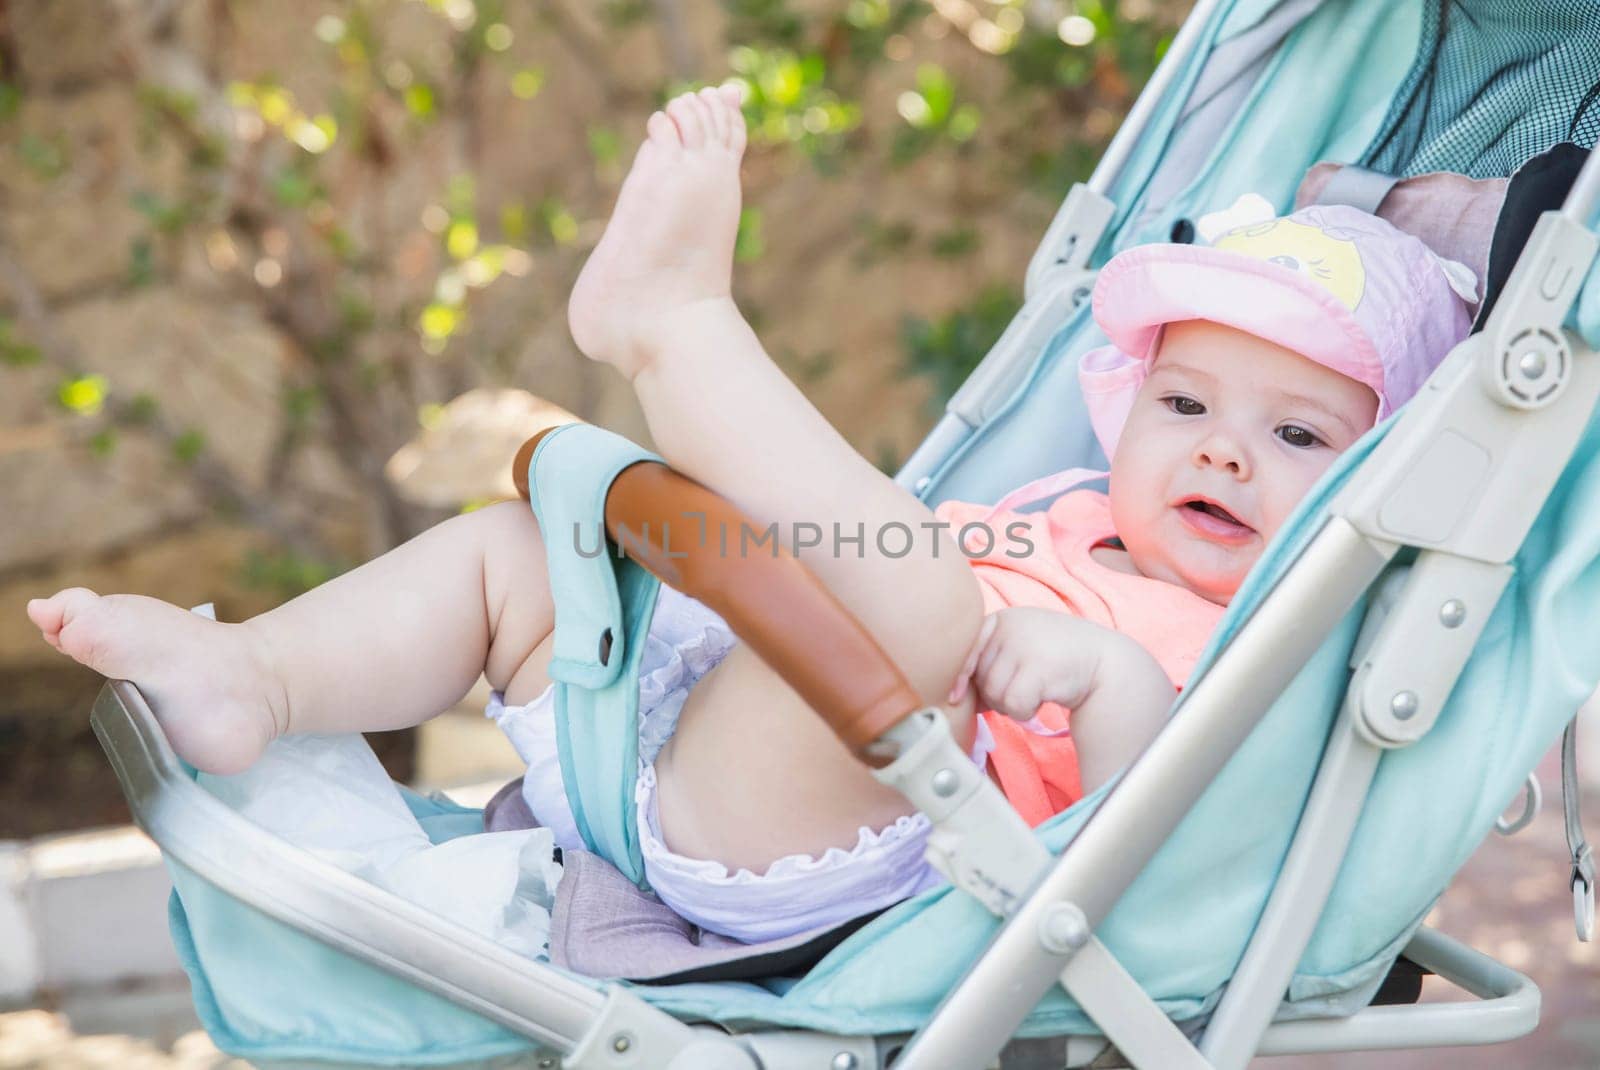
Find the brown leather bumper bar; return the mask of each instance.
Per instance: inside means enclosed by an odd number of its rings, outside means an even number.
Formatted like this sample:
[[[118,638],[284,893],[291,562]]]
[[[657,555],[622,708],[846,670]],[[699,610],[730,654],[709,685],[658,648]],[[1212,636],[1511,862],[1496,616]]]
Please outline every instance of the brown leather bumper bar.
[[[801,562],[791,555],[759,527],[719,495],[661,463],[641,462],[624,469],[613,482],[605,507],[605,526],[614,543],[661,581],[705,603],[827,722],[840,739],[865,763],[881,766],[888,758],[875,758],[866,751],[885,731],[923,705],[899,669],[860,623]],[[513,479],[522,498],[528,499],[527,475],[531,457],[546,430],[522,445],[514,462]]]

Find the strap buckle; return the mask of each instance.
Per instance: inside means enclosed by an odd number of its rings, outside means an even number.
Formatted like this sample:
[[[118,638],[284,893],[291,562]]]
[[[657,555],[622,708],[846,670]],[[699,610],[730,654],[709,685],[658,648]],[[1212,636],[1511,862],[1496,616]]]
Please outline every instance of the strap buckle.
[[[1594,932],[1595,912],[1595,868],[1592,851],[1584,835],[1580,819],[1579,786],[1576,769],[1576,736],[1577,722],[1575,718],[1567,727],[1562,740],[1562,777],[1565,829],[1572,862],[1571,884],[1576,932],[1580,941],[1589,942]]]
[[[1576,932],[1580,941],[1589,942],[1593,935],[1595,919],[1595,870],[1592,851],[1586,842],[1579,851],[1574,853],[1571,882]]]

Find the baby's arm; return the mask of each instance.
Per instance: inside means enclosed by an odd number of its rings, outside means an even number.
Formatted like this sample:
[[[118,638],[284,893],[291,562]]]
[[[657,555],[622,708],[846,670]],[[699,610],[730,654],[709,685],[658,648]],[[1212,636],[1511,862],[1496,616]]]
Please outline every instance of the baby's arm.
[[[972,681],[980,709],[991,709],[1021,721],[1031,719],[1044,702],[1056,702],[1072,710],[1071,726],[1085,792],[1093,791],[1130,762],[1159,731],[1175,698],[1175,689],[1151,654],[1130,637],[1065,613],[1025,607],[1004,608],[986,618],[950,695],[951,703],[959,701]]]

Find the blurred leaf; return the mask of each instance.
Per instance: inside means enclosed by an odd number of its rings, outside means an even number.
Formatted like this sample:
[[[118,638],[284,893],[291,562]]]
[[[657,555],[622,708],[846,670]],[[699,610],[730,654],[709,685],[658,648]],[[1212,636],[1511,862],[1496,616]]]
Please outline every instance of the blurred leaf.
[[[519,202],[509,202],[502,207],[500,213],[500,223],[501,231],[507,239],[520,242],[528,236],[529,225],[527,209],[525,205]]]
[[[861,125],[861,106],[841,98],[837,91],[827,86],[828,64],[821,53],[799,53],[783,48],[766,49],[745,45],[732,49],[728,62],[747,88],[744,110],[753,144],[793,144],[820,166],[826,158],[842,151],[844,136]]]
[[[275,85],[261,85],[256,87],[253,103],[261,118],[270,125],[281,127],[294,113],[293,97],[285,90]]]
[[[446,230],[445,239],[446,250],[452,259],[459,261],[465,260],[472,256],[478,248],[479,240],[477,225],[470,219],[457,219],[452,222]]]
[[[931,242],[931,252],[936,256],[942,258],[955,258],[967,255],[974,251],[979,245],[979,235],[974,228],[967,226],[958,226],[934,236]]]
[[[155,278],[154,250],[150,239],[144,235],[131,240],[130,244],[127,277],[128,284],[135,288],[149,285]]]
[[[153,420],[159,410],[159,403],[153,395],[145,392],[141,392],[130,399],[122,414],[123,422],[135,425],[147,424]]]
[[[599,7],[601,18],[612,27],[620,29],[642,21],[651,14],[650,5],[644,0],[601,0]]]
[[[14,117],[20,109],[22,101],[22,94],[20,89],[14,84],[8,81],[0,81],[0,122],[8,121]]]
[[[110,457],[114,452],[117,442],[117,435],[114,428],[106,427],[94,433],[88,440],[89,449],[94,456],[103,459]]]
[[[426,83],[418,81],[413,83],[404,90],[403,97],[404,105],[413,116],[420,119],[430,119],[434,114],[436,105],[434,89]]]
[[[374,326],[376,318],[372,305],[360,296],[348,291],[342,291],[337,298],[341,327],[348,332],[359,332],[369,330]]]
[[[804,24],[800,16],[793,11],[789,0],[723,0],[730,21],[728,39],[737,41],[764,42],[794,46],[803,38]]]
[[[345,570],[336,562],[324,561],[287,551],[266,553],[252,550],[246,556],[242,571],[242,580],[249,587],[271,590],[286,599],[295,597],[330,580]]]
[[[514,34],[510,27],[502,22],[493,22],[486,26],[483,32],[483,40],[485,45],[490,51],[503,52],[510,48],[514,40]]]
[[[883,223],[874,218],[868,218],[860,224],[862,247],[854,259],[858,266],[865,267],[906,250],[916,237],[916,229],[910,222],[903,220],[891,220]]]
[[[451,305],[433,301],[424,309],[419,318],[418,325],[425,338],[440,341],[447,340],[459,327],[463,317],[460,309]]]
[[[293,208],[304,208],[320,195],[320,186],[311,175],[296,167],[292,167],[276,172],[269,181],[274,198],[283,206]]]
[[[593,123],[587,130],[587,135],[589,150],[599,168],[603,170],[616,166],[621,154],[621,144],[619,136],[613,128]]]
[[[286,388],[281,396],[285,414],[292,427],[299,428],[307,425],[322,403],[322,394],[316,386],[292,386]]]
[[[846,9],[845,18],[852,26],[862,29],[871,29],[885,25],[890,19],[892,12],[889,0],[850,0]]]
[[[148,191],[138,191],[131,196],[130,201],[135,210],[145,217],[157,231],[167,234],[177,233],[188,222],[189,216],[188,206],[180,201],[168,201]]]
[[[739,262],[750,262],[760,258],[766,250],[763,232],[764,216],[759,208],[744,208],[740,214],[734,252],[735,260]]]
[[[96,415],[102,410],[108,389],[106,377],[96,374],[86,376],[68,377],[59,384],[57,390],[57,400],[67,410],[81,416]]]
[[[544,85],[545,75],[542,69],[537,67],[527,67],[517,71],[511,78],[511,88],[514,95],[523,100],[530,100],[537,96]]]
[[[17,142],[16,150],[21,161],[26,168],[41,179],[51,180],[63,174],[69,165],[65,145],[56,137],[46,138],[27,132]]]
[[[206,443],[204,434],[197,429],[190,428],[179,434],[172,444],[172,453],[175,459],[184,464],[189,464],[196,460],[203,451]]]
[[[902,325],[902,342],[906,357],[903,367],[907,373],[928,377],[932,383],[931,405],[938,410],[966,379],[999,338],[1021,306],[1020,297],[1008,287],[992,286],[982,291],[970,304],[932,322],[911,316]]]
[[[577,220],[561,202],[553,198],[547,198],[542,204],[540,210],[547,228],[553,240],[562,245],[569,245],[576,241],[579,230]]]
[[[0,317],[0,363],[13,367],[24,367],[38,364],[42,358],[41,351],[35,346],[16,337],[14,325],[10,320]]]

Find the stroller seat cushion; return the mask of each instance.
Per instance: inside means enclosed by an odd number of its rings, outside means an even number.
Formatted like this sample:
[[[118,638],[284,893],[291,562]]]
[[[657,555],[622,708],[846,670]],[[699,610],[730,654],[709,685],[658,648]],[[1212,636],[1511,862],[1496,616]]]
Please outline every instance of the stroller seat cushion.
[[[552,912],[551,959],[554,964],[594,978],[615,978],[664,984],[720,980],[752,980],[801,974],[851,934],[882,912],[877,911],[834,924],[824,924],[774,939],[749,943],[701,929],[681,916],[650,893],[641,890],[602,858],[582,850],[564,853],[564,873]]]

